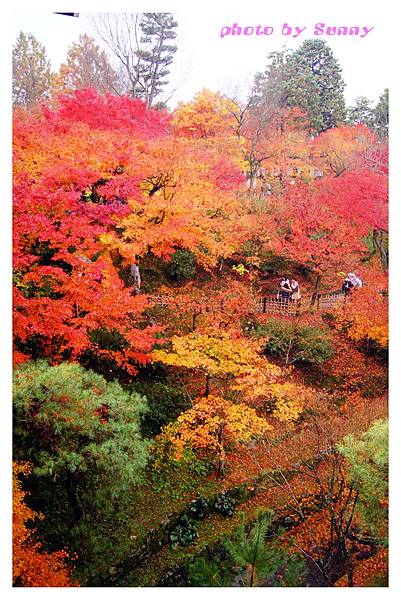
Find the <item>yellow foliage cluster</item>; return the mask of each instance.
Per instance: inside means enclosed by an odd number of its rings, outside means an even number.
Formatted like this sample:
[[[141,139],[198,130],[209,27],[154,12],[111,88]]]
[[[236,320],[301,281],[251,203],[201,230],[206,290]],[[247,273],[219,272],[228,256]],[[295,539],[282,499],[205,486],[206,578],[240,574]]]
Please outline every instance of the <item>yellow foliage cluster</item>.
[[[302,385],[289,382],[273,384],[270,387],[269,397],[276,402],[273,411],[274,417],[283,422],[292,422],[298,419],[303,410],[306,398],[312,395],[310,391]]]
[[[226,444],[246,443],[253,439],[261,436],[272,428],[263,418],[259,417],[254,409],[242,404],[235,404],[221,397],[207,396],[196,400],[192,408],[182,413],[174,424],[169,424],[162,429],[162,433],[158,436],[159,440],[168,439],[174,447],[175,457],[178,461],[182,456],[184,448],[188,446],[196,450],[211,452],[218,455],[220,459],[224,458]]]
[[[362,315],[358,315],[353,321],[348,333],[350,338],[358,341],[366,337],[375,342],[383,348],[387,348],[389,342],[388,325],[373,325],[370,320],[370,319]]]
[[[219,376],[230,375],[234,377],[245,376],[254,377],[256,372],[255,368],[260,366],[262,360],[258,353],[255,345],[244,339],[233,339],[226,334],[222,334],[218,337],[206,334],[191,333],[185,336],[172,336],[172,350],[155,350],[152,354],[153,360],[169,365],[186,367],[192,369],[202,369],[212,376]]]

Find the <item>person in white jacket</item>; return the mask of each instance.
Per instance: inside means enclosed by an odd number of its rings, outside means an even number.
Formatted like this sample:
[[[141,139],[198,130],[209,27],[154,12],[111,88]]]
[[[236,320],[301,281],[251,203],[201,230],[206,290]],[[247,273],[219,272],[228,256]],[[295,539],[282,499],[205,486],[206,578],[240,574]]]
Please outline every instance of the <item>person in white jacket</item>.
[[[297,301],[301,299],[300,289],[299,286],[298,282],[294,279],[291,279],[290,284],[292,292],[291,299],[293,301]]]

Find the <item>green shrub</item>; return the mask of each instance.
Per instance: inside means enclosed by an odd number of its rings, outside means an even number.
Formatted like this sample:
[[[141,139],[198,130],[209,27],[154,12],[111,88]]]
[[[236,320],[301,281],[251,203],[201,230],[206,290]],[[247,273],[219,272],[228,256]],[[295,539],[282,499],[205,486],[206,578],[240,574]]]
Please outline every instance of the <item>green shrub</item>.
[[[278,538],[272,540],[268,533],[272,522],[272,511],[262,512],[257,517],[251,527],[246,522],[245,513],[241,514],[241,522],[232,535],[225,540],[220,547],[215,547],[187,561],[187,572],[190,585],[201,587],[253,587],[257,586],[280,587],[300,586],[304,584],[304,576],[306,572],[305,563],[300,555],[291,553],[286,549],[281,549]]]
[[[153,437],[159,433],[162,426],[176,419],[180,413],[188,409],[191,405],[189,399],[182,389],[169,383],[155,382],[146,382],[140,381],[134,383],[133,388],[138,394],[146,396],[147,400],[148,410],[143,418],[141,426],[142,434],[147,437]]]
[[[297,363],[298,364],[315,364],[320,365],[333,356],[333,352],[332,345],[325,331],[316,327],[304,326],[273,319],[270,322],[257,328],[254,334],[259,337],[265,336],[268,338],[264,350],[265,355],[280,359],[284,361],[286,365]]]
[[[170,532],[169,537],[170,543],[172,548],[175,548],[179,546],[187,546],[193,543],[198,535],[196,527],[193,521],[187,516],[183,515],[179,520],[176,525],[174,529]]]
[[[234,502],[225,491],[220,496],[218,496],[214,504],[214,509],[219,513],[225,516],[233,516],[234,512]]]
[[[208,502],[204,497],[200,496],[194,500],[190,503],[188,511],[193,518],[197,519],[201,519],[205,516],[210,504]]]
[[[167,275],[172,279],[179,283],[194,276],[196,265],[196,259],[193,253],[184,249],[177,249],[172,256],[171,261],[167,264],[166,269]]]
[[[36,525],[39,537],[51,551],[66,547],[80,555],[76,565],[80,579],[84,583],[91,573],[107,574],[112,559],[122,558],[130,541],[122,533],[122,523],[133,502],[147,462],[149,442],[141,438],[139,425],[141,415],[146,408],[145,400],[136,393],[126,391],[116,382],[107,382],[103,377],[76,364],[63,363],[50,367],[44,360],[36,363],[26,363],[15,370],[13,391],[14,401],[14,459],[33,463],[33,471],[24,485],[33,508],[46,516]]]

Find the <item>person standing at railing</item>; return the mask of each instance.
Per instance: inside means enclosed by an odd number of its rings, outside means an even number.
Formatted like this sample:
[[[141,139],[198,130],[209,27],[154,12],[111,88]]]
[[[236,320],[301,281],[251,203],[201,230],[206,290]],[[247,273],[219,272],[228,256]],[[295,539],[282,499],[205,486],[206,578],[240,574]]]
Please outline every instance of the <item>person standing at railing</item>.
[[[342,291],[345,295],[349,295],[350,291],[355,287],[359,287],[358,288],[362,287],[362,279],[355,274],[356,273],[350,272],[347,276],[342,285]]]
[[[292,290],[289,277],[286,276],[281,279],[280,284],[280,288],[277,297],[279,300],[283,300],[284,303],[287,304],[290,297],[291,297],[293,290]]]
[[[299,286],[298,282],[294,279],[291,279],[290,284],[290,285],[292,292],[291,299],[293,302],[297,302],[301,299],[301,295]]]

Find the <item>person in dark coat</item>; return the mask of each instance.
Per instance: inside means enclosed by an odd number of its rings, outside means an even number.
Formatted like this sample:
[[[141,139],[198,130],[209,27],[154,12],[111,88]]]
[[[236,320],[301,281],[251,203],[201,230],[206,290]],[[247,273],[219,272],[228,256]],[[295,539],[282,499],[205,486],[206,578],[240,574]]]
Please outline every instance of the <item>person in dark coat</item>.
[[[292,290],[289,277],[283,277],[280,282],[280,288],[278,294],[278,299],[284,300],[287,303],[292,294],[293,290]]]

